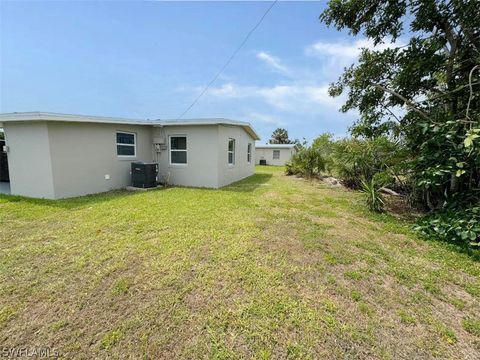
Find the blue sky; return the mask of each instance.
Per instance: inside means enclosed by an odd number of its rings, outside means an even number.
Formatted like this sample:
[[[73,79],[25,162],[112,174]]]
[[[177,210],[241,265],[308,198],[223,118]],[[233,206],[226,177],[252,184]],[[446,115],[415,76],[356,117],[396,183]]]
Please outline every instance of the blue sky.
[[[0,25],[1,76],[0,81],[0,112],[25,111],[44,111],[138,118],[177,118],[190,104],[201,90],[212,78],[258,20],[270,3],[266,2],[2,2]],[[222,75],[184,118],[225,117],[251,122],[265,143],[276,126],[286,127],[291,138],[313,138],[324,131],[343,136],[355,118],[356,114],[343,114],[337,111],[342,100],[329,98],[327,92],[328,84],[336,79],[344,67],[355,61],[359,46],[372,46],[369,42],[328,28],[317,20],[326,2],[278,2]]]

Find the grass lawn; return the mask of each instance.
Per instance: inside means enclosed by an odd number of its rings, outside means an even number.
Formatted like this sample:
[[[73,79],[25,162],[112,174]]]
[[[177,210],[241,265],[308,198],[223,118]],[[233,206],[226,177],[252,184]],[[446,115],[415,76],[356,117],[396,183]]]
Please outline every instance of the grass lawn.
[[[284,176],[281,168],[261,167],[253,177],[219,190],[173,188],[136,193],[118,191],[105,194],[58,201],[46,201],[4,196],[0,197],[0,343],[1,347],[52,346],[65,358],[259,358],[383,358],[387,359],[440,358],[478,359],[480,355],[480,263],[444,244],[420,240],[410,233],[410,226],[387,215],[374,215],[365,210],[358,193]]]

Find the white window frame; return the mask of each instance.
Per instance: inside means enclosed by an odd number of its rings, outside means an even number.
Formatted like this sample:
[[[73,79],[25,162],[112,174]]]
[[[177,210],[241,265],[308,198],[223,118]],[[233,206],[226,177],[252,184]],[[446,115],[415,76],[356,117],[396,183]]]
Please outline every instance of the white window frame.
[[[280,160],[280,153],[281,153],[279,149],[274,149],[272,153],[272,159],[275,160]],[[278,152],[278,158],[275,157],[275,153]]]
[[[116,143],[115,150],[118,158],[131,159],[136,158],[137,154],[137,149],[136,151],[137,145],[137,134],[133,132],[125,131],[121,130],[117,130],[115,133],[115,141]],[[134,144],[119,143],[117,140],[117,136],[119,133],[122,134],[126,134],[133,135],[134,137]],[[134,148],[134,155],[119,155],[118,152],[118,145],[125,146],[130,146]]]
[[[236,141],[234,138],[230,138],[228,139],[227,148],[227,161],[228,165],[232,167],[233,166],[235,165],[235,155]],[[231,141],[233,141],[233,150],[230,150],[230,146],[229,146]],[[234,162],[230,163],[229,157],[230,159],[230,153],[232,153],[232,161]]]
[[[168,139],[169,157],[169,165],[174,166],[187,166],[188,164],[188,139],[187,135],[183,134],[176,134],[174,135],[169,135]],[[172,163],[172,159],[171,155],[172,151],[176,151],[180,152],[181,151],[186,152],[187,162],[185,163]],[[180,137],[184,137],[186,140],[186,149],[172,149],[171,144],[171,139],[173,138],[177,138]]]
[[[249,143],[247,145],[247,163],[251,164],[252,150],[252,145],[253,144]]]

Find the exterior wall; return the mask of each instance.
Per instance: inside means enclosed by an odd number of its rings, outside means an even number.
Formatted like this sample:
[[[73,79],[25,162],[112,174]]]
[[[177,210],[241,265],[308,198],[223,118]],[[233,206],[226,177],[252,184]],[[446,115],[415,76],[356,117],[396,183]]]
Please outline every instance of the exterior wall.
[[[131,181],[130,169],[132,161],[153,161],[152,142],[152,126],[113,124],[58,122],[48,122],[48,133],[53,174],[55,198],[70,197],[102,192],[120,188],[130,185]],[[136,156],[127,158],[118,157],[116,147],[116,131],[124,131],[136,133]],[[107,174],[110,179],[105,179]]]
[[[218,148],[219,155],[218,159],[219,187],[225,186],[233,182],[238,181],[246,177],[253,175],[255,170],[254,164],[255,154],[255,141],[243,128],[236,126],[219,125],[219,130],[218,137],[219,141]],[[230,138],[235,139],[235,165],[228,165],[228,142]],[[250,164],[247,161],[247,147],[248,143],[251,143],[252,152]]]
[[[165,139],[166,149],[158,153],[159,173],[160,179],[169,176],[169,183],[174,185],[196,187],[219,188],[218,175],[218,125],[197,125],[185,126],[181,126],[167,126],[163,127],[162,135]],[[170,164],[170,143],[169,136],[187,136],[187,164]]]
[[[9,147],[9,151],[7,155],[9,169],[11,194],[32,197],[55,199],[52,168],[51,166],[49,141],[47,124],[45,122],[23,123],[10,122],[4,124],[6,142]]]
[[[133,125],[52,121],[48,122],[34,121],[30,122],[9,122],[4,124],[7,144],[10,148],[8,156],[11,190],[12,194],[34,197],[55,199],[103,192],[128,186],[131,182],[131,161],[157,161],[159,165],[159,179],[169,176],[169,182],[174,185],[198,187],[218,188],[252,175],[254,171],[255,149],[254,139],[240,126],[222,125],[170,125],[162,127],[161,131],[149,125]],[[132,132],[136,134],[136,157],[118,158],[116,148],[116,131]],[[185,135],[187,139],[187,164],[170,164],[170,142],[168,138],[173,135]],[[228,165],[228,138],[235,138],[235,165]],[[165,140],[165,144],[159,153],[154,152],[153,139],[158,137],[158,132]],[[251,163],[247,162],[247,143],[251,144]]]
[[[260,160],[264,158],[267,162],[267,165],[283,166],[287,162],[291,160],[291,158],[295,152],[294,148],[283,148],[279,149],[267,148],[257,148],[256,151],[255,164],[259,164]],[[273,159],[273,150],[280,150],[280,159]]]

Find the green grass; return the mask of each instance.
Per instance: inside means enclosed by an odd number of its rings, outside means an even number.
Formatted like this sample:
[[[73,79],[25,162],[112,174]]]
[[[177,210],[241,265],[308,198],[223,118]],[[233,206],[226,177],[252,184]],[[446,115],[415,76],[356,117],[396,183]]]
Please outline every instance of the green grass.
[[[220,190],[172,188],[136,193],[120,191],[60,201],[37,200],[8,196],[0,196],[0,343],[4,346],[53,346],[65,358],[252,358],[256,359],[297,358],[479,358],[480,263],[446,244],[418,239],[410,231],[411,225],[386,214],[372,214],[363,206],[361,194],[283,175],[283,168],[259,167],[255,176]]]

